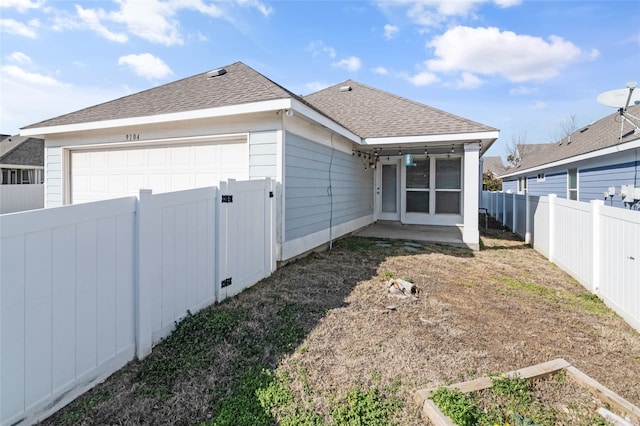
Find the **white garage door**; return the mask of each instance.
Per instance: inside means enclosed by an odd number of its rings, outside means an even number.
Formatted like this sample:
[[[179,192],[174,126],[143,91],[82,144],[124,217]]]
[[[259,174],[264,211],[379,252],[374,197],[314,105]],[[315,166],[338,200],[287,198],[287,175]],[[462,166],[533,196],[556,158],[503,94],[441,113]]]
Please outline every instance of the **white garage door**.
[[[139,189],[152,189],[154,193],[159,193],[217,185],[220,180],[235,179],[240,180],[249,178],[248,142],[243,142],[236,141],[208,143],[193,145],[180,144],[122,148],[107,148],[92,150],[72,150],[70,154],[71,166],[71,204],[135,195]]]

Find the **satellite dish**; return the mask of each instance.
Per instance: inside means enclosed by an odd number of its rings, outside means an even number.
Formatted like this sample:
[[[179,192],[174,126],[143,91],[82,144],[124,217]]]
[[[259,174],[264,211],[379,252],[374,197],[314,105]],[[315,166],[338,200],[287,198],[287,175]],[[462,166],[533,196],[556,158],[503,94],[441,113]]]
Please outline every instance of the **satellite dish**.
[[[640,90],[636,91],[634,90],[637,84],[636,82],[629,82],[626,89],[618,89],[609,91],[602,93],[597,97],[597,101],[602,104],[610,107],[626,109],[629,105],[636,105],[640,104]]]

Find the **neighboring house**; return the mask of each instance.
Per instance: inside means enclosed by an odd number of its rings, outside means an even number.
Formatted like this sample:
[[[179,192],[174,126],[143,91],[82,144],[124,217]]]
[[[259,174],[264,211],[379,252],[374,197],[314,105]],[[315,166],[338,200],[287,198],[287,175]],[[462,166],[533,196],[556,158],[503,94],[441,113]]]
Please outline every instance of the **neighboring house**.
[[[540,195],[555,194],[559,197],[582,201],[604,199],[610,188],[615,188],[613,199],[607,196],[606,204],[621,207],[630,207],[630,198],[624,203],[620,195],[622,187],[640,188],[640,129],[635,126],[640,123],[640,105],[631,105],[624,114],[629,118],[622,119],[619,111],[579,129],[556,143],[521,145],[517,146],[520,162],[519,166],[510,169],[500,176],[503,181],[503,190],[523,194]]]
[[[40,184],[44,182],[44,140],[36,138],[20,136],[0,135],[0,184]]]
[[[498,156],[493,156],[489,157],[483,157],[481,160],[482,164],[483,190],[502,190],[502,184],[501,180],[498,176],[506,172],[506,168],[503,163],[502,158]]]
[[[479,158],[498,137],[498,130],[349,80],[305,97],[295,95],[239,61],[231,65],[28,126],[20,130],[22,135],[42,137],[45,141],[47,175],[45,185],[46,207],[131,195],[141,188],[153,189],[154,193],[215,185],[221,180],[272,178],[276,180],[277,226],[277,261],[286,260],[322,245],[333,239],[367,226],[378,220],[390,220],[410,224],[424,224],[463,227],[463,241],[475,248],[479,244],[478,221]]]

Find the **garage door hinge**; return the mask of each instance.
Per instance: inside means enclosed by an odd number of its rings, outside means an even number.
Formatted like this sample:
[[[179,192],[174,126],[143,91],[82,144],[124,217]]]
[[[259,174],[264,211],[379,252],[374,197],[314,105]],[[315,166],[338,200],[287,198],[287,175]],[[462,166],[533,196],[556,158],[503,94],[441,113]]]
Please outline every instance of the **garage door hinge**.
[[[222,195],[221,198],[221,202],[224,203],[232,203],[233,201],[233,196],[231,195]]]
[[[221,288],[224,288],[232,285],[232,278],[230,277],[221,281]]]

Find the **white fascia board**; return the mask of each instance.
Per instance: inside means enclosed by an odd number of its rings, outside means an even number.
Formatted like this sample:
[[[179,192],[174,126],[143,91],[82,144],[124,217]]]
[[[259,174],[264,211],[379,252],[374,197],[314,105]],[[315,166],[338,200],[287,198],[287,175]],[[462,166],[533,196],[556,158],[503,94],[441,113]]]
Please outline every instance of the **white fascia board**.
[[[434,142],[454,142],[492,140],[498,139],[499,131],[490,131],[488,132],[479,132],[454,134],[432,135],[415,136],[395,137],[373,138],[364,138],[362,145],[392,145],[418,143],[422,144]]]
[[[106,129],[133,126],[162,123],[167,122],[219,117],[262,112],[291,108],[291,98],[279,99],[236,105],[181,112],[138,117],[90,122],[46,127],[40,127],[25,129],[21,129],[20,136],[42,136],[52,134],[71,132]]]
[[[293,99],[291,101],[291,108],[294,112],[302,115],[330,130],[358,144],[363,144],[362,138],[314,109],[297,100]]]
[[[0,163],[0,168],[15,169],[44,169],[44,166],[30,165],[26,165],[2,163],[1,165]]]
[[[503,175],[497,176],[501,179],[512,177],[548,169],[586,160],[633,149],[640,148],[640,139],[626,143],[605,148],[576,156],[530,168],[521,170]]]

